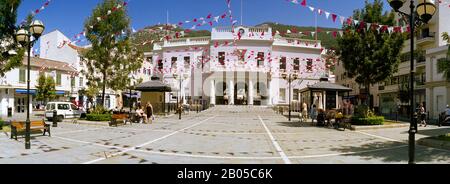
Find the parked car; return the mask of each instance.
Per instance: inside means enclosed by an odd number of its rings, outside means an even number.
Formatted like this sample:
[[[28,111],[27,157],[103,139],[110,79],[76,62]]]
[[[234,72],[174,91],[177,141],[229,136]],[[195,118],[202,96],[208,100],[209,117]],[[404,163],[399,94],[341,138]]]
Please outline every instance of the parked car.
[[[446,125],[450,125],[450,108],[447,108],[446,110],[439,115],[439,126]]]
[[[56,118],[60,123],[63,119],[78,118],[82,117],[86,115],[86,112],[78,107],[74,104],[69,102],[51,102],[46,105],[45,112],[45,117],[48,121],[52,121],[54,117],[53,116],[53,111],[56,110],[57,112],[57,116]]]

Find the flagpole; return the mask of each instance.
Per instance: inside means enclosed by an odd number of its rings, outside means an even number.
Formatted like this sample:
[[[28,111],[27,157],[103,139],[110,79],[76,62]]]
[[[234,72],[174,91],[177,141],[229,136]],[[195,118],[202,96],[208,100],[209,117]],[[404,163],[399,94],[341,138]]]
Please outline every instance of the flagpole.
[[[243,26],[243,0],[241,0],[241,26]]]
[[[318,38],[318,34],[317,19],[317,13],[315,13],[315,39],[317,42]]]

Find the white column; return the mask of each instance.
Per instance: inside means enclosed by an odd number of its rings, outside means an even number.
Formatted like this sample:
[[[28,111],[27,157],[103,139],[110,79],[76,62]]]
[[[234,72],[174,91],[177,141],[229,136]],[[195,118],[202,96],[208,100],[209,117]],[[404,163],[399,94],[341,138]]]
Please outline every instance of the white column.
[[[182,84],[182,90],[183,100],[183,104],[187,104],[188,103],[186,97],[186,92],[185,87],[187,79],[185,79]]]
[[[216,103],[216,96],[215,91],[216,93],[215,81],[213,80],[211,80],[210,86],[211,84],[210,91],[210,102],[211,100],[210,104],[212,105],[215,105]]]
[[[232,80],[230,80],[228,86],[229,84],[229,105],[234,105],[234,81]]]
[[[326,91],[324,91],[323,94],[323,102],[324,110],[326,110],[327,109],[326,104]]]
[[[248,104],[252,106],[253,104],[254,106],[254,89],[253,82],[254,81],[250,80],[249,81],[248,90],[249,88],[248,94],[249,92],[248,97],[249,95],[248,100]]]
[[[273,105],[272,101],[273,103],[273,97],[274,99],[272,89],[271,85],[272,86],[271,82],[272,84],[272,80],[269,80],[267,84],[267,90],[269,99],[268,102],[268,106],[272,106]]]
[[[339,94],[337,90],[336,93],[336,109],[339,109],[339,95],[337,94]]]

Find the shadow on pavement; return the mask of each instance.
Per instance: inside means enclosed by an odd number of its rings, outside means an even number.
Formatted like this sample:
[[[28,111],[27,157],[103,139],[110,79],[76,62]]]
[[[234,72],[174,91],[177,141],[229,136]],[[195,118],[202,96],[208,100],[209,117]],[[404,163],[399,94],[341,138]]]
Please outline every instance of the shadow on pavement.
[[[424,130],[420,130],[420,128],[418,134],[422,135],[431,136],[435,136],[444,135],[450,133],[450,128],[439,128],[441,129],[436,129]]]
[[[403,143],[393,142],[373,142],[375,143],[370,143],[359,146],[343,146],[339,148],[332,148],[331,151],[335,151],[343,153],[356,152],[348,155],[358,156],[366,160],[379,159],[383,162],[388,163],[392,163],[401,162],[406,164],[408,161],[408,145]],[[416,146],[416,163],[427,162],[445,162],[449,163],[450,159],[450,152],[443,151],[427,147],[420,146]]]

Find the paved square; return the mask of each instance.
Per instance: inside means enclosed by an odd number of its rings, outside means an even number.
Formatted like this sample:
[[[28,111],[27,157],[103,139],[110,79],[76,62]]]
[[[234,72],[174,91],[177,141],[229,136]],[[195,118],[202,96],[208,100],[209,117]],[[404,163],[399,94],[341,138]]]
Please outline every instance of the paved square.
[[[399,128],[359,131],[339,131],[332,129],[312,127],[298,122],[295,117],[293,122],[288,122],[285,117],[277,114],[269,108],[259,107],[233,107],[223,106],[213,108],[201,113],[193,113],[184,116],[181,121],[175,116],[159,119],[150,125],[136,124],[116,128],[107,126],[71,124],[70,122],[59,123],[59,127],[52,129],[52,137],[38,136],[32,137],[32,150],[24,150],[24,138],[17,141],[9,139],[8,134],[0,135],[0,163],[4,164],[13,163],[101,164],[196,164],[200,163],[213,164],[229,163],[236,164],[310,164],[341,164],[354,163],[358,164],[375,163],[408,163],[407,128]],[[417,163],[450,163],[450,151],[431,148],[417,145]],[[450,128],[442,128],[433,127],[424,129],[426,133],[416,135],[417,139],[429,136],[450,132]]]

